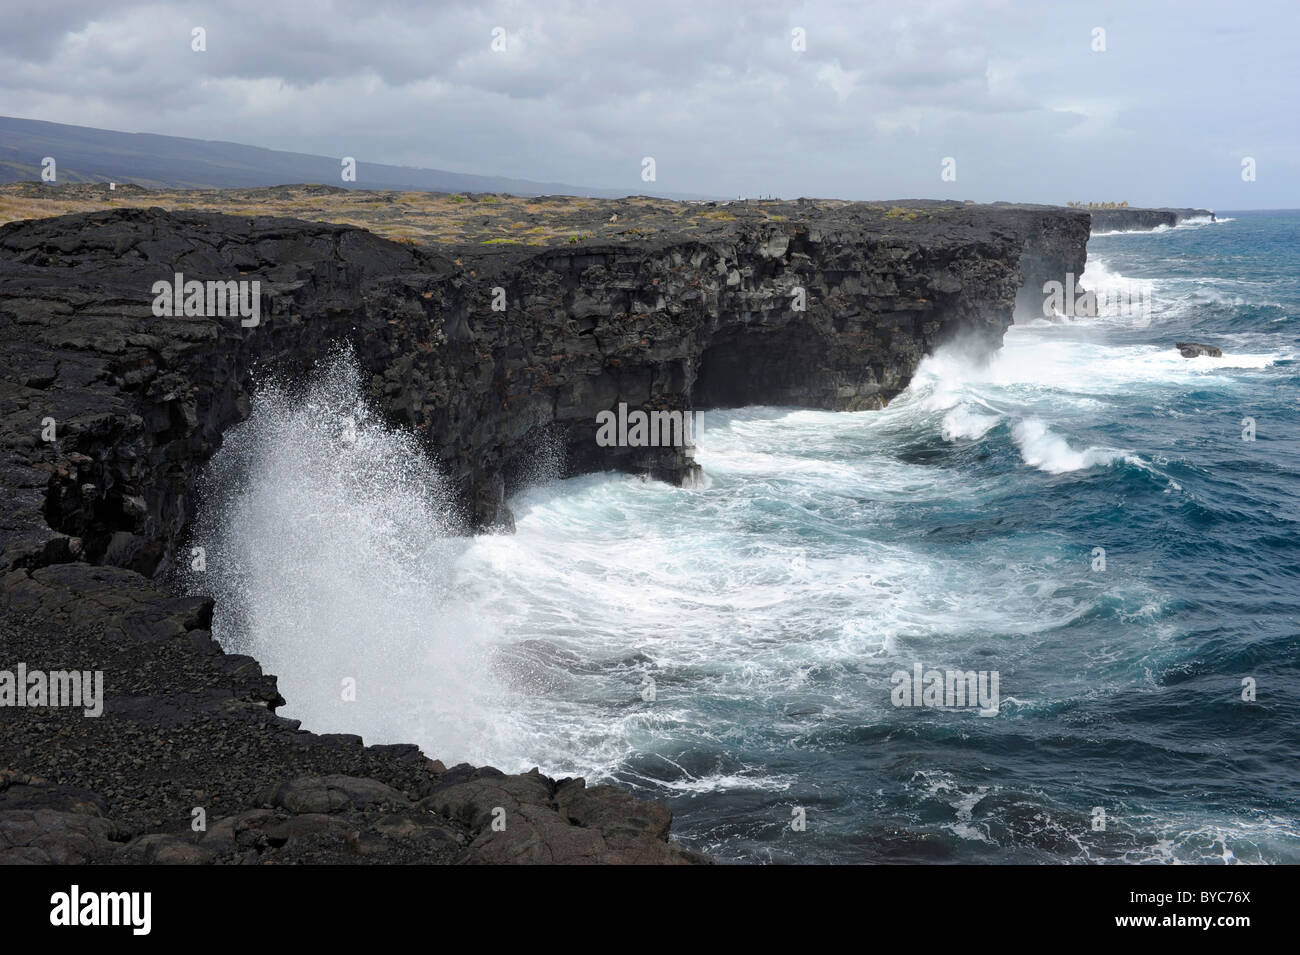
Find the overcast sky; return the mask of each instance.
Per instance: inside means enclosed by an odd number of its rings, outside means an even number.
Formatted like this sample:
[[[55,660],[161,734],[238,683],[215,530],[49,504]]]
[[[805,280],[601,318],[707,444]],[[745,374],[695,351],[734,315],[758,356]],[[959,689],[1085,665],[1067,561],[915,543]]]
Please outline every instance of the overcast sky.
[[[1048,202],[1126,200],[1135,205],[1195,205],[1223,209],[1300,207],[1300,1],[1195,2],[1191,0],[919,2],[913,0],[792,3],[643,0],[433,2],[228,0],[219,3],[5,2],[0,35],[0,114],[72,124],[222,140],[369,161],[648,192],[872,198],[928,197]],[[655,158],[656,183],[641,182],[642,158]],[[206,30],[206,53],[191,50],[194,27]],[[944,157],[955,159],[956,182],[941,179]],[[1244,157],[1255,159],[1256,181],[1242,181]],[[505,51],[492,50],[495,28],[504,29]],[[803,30],[806,50],[794,50],[794,29]],[[1104,51],[1094,52],[1096,27],[1104,29]]]

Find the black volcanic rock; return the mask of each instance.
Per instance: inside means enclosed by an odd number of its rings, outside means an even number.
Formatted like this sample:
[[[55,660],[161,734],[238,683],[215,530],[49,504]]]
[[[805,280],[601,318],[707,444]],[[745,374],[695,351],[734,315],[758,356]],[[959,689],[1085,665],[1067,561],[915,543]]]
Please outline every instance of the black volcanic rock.
[[[449,771],[408,745],[364,746],[356,736],[317,736],[274,714],[284,699],[253,659],[223,653],[211,634],[212,600],[173,594],[168,583],[192,517],[195,480],[227,428],[247,416],[255,368],[301,379],[339,343],[350,343],[377,407],[424,442],[455,481],[469,528],[509,522],[506,497],[536,440],[563,443],[570,473],[615,468],[686,482],[697,468],[681,447],[601,448],[595,442],[595,414],[612,408],[687,409],[758,401],[847,411],[880,407],[906,386],[924,354],[956,337],[996,348],[1018,307],[1041,309],[1041,283],[1084,271],[1088,214],[1044,207],[924,205],[902,212],[872,204],[779,205],[783,222],[731,216],[710,232],[546,247],[422,247],[388,241],[351,226],[130,208],[9,224],[0,230],[0,665],[104,670],[106,703],[100,719],[56,708],[0,708],[0,767],[10,771],[0,794],[0,854],[13,861],[490,861],[701,862],[667,841],[668,813],[612,788],[466,768]],[[261,323],[244,328],[237,317],[154,317],[152,284],[180,272],[188,279],[261,281]],[[502,805],[522,824],[499,833],[483,813]],[[196,806],[208,815],[206,835],[189,828]]]
[[[1223,357],[1223,352],[1217,347],[1198,343],[1182,342],[1175,345],[1183,357],[1188,358],[1193,358],[1202,356],[1215,357]]]

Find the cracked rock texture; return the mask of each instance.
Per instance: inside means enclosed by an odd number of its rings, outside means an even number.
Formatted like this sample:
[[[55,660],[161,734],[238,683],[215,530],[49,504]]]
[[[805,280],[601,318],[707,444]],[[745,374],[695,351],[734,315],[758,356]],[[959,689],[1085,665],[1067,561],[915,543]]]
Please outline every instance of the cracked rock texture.
[[[996,348],[1017,310],[1041,308],[1041,282],[1083,272],[1089,215],[1045,207],[922,204],[903,216],[875,204],[771,206],[761,219],[730,215],[702,233],[540,248],[416,245],[392,242],[351,226],[133,208],[14,223],[0,229],[0,668],[104,670],[106,703],[100,719],[57,708],[0,708],[0,860],[15,862],[707,862],[669,841],[670,813],[611,787],[461,766],[448,770],[410,745],[365,746],[358,737],[313,734],[274,713],[284,700],[254,659],[224,653],[211,634],[212,601],[178,594],[169,584],[191,520],[195,480],[228,428],[248,415],[255,370],[300,378],[340,343],[351,344],[377,408],[421,439],[458,488],[466,529],[511,524],[504,498],[538,440],[563,444],[569,474],[612,467],[685,483],[697,472],[686,448],[597,448],[595,415],[614,408],[689,409],[763,402],[842,410],[877,409],[906,386],[922,357],[951,338]],[[152,284],[177,272],[201,281],[260,280],[262,322],[244,328],[237,317],[154,317]],[[190,827],[198,808],[207,830]]]

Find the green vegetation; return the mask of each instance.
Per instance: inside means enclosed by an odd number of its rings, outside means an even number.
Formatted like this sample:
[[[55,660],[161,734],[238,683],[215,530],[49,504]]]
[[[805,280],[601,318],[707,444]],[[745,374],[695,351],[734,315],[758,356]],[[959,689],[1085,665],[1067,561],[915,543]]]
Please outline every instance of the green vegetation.
[[[919,218],[922,213],[897,206],[893,206],[885,213],[885,217],[891,219],[903,219],[907,221],[913,221]]]
[[[1085,203],[1077,201],[1071,201],[1066,204],[1069,208],[1091,209],[1120,209],[1129,208],[1127,200],[1118,202],[1091,202]]]

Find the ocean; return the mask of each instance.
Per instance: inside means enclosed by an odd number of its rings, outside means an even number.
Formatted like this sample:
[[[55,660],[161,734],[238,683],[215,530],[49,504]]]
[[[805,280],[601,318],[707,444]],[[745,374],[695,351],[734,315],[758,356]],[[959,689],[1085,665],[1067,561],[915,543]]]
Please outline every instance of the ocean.
[[[200,588],[218,597],[215,633],[228,651],[250,653],[278,677],[287,715],[313,731],[361,733],[367,743],[416,742],[432,757],[618,784],[673,808],[675,839],[725,861],[799,863],[1300,863],[1300,212],[1241,212],[1154,232],[1094,235],[1082,286],[1101,289],[1149,282],[1150,309],[1017,323],[989,360],[941,348],[885,410],[848,413],[757,406],[701,414],[697,455],[706,486],[686,490],[611,472],[555,481],[556,460],[540,453],[532,486],[512,500],[518,531],[463,539],[449,532],[442,476],[410,437],[386,429],[361,398],[359,375],[343,357],[302,398],[268,385],[214,460],[196,536],[210,548]],[[895,705],[916,668],[996,676],[996,714],[968,707]],[[1175,341],[1216,344],[1225,357],[1181,358]]]

